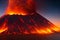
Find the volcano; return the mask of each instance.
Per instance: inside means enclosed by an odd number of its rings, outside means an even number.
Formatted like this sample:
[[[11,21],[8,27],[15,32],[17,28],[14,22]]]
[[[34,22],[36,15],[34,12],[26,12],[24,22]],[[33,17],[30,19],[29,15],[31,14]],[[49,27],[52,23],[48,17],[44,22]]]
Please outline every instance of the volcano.
[[[27,34],[34,34],[39,33],[43,34],[46,33],[44,34],[52,33],[52,30],[56,31],[53,29],[54,28],[59,29],[56,27],[51,23],[43,17],[40,15],[36,13],[32,15],[24,15],[26,16],[18,15],[7,15],[3,16],[0,20],[0,25],[1,25],[3,29],[1,32],[3,32],[3,30],[7,30],[5,31],[8,33],[14,33]],[[5,29],[4,28],[5,25]],[[57,31],[59,30],[55,30]],[[2,26],[2,25],[3,25],[4,26]],[[50,28],[51,28],[51,29],[50,30]]]
[[[39,14],[35,11],[35,3],[34,0],[26,0],[24,1],[24,0],[9,0],[9,3],[6,11],[6,10],[5,15],[0,18],[0,34],[2,34],[0,35],[1,36],[1,35],[4,35],[2,38],[4,39],[5,37],[8,38],[8,36],[7,37],[5,35],[9,35],[9,36],[14,35],[13,37],[15,38],[14,36],[16,36],[17,37],[16,35],[20,35],[20,36],[18,36],[18,39],[19,39],[19,37],[21,37],[21,35],[22,35],[22,39],[25,37],[26,38],[28,37],[26,36],[28,34],[31,37],[31,35],[34,35],[34,34],[51,34],[56,32],[60,32],[60,28],[55,26],[56,26],[46,19],[46,18],[45,18]],[[24,34],[22,35],[22,34]],[[26,34],[26,35],[25,35]],[[23,36],[24,35],[24,36]],[[10,38],[10,37],[9,37]],[[38,38],[38,37],[37,37]],[[12,38],[13,39],[13,38]],[[32,39],[31,40],[32,40]]]
[[[57,27],[50,22],[45,18],[37,13],[32,14],[34,15],[23,15],[25,16],[21,15],[6,15],[1,17],[0,20],[0,36],[1,38],[0,39],[2,40],[6,39],[4,40],[48,40],[50,39],[46,37],[49,37],[46,35],[51,34],[58,32],[60,32],[60,28]],[[44,37],[44,35],[45,35],[45,36]]]

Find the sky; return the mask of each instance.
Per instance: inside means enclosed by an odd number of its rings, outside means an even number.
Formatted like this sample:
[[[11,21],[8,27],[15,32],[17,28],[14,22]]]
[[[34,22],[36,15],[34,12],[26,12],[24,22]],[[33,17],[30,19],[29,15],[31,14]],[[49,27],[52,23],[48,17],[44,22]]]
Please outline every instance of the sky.
[[[57,26],[60,27],[60,0],[36,0],[36,10],[39,14],[43,16],[51,22]],[[0,0],[0,15],[1,17],[4,13],[6,9],[8,4],[8,0]]]
[[[37,6],[38,10],[37,9],[38,13],[39,13],[51,22],[57,26],[60,27],[60,0],[45,0],[41,2],[43,2],[43,6],[41,8],[40,6],[42,5],[39,5],[41,0],[38,0],[38,8]]]

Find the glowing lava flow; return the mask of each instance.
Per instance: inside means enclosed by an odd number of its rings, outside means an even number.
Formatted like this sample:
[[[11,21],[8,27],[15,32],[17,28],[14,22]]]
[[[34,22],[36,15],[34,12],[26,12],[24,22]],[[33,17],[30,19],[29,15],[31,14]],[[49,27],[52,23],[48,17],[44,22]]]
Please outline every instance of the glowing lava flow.
[[[6,23],[4,23],[1,27],[0,25],[1,29],[0,27],[0,33],[2,33],[8,30],[8,26],[7,28]]]
[[[37,29],[36,28],[37,34],[51,34],[56,32],[60,32],[60,28],[56,27],[52,27],[54,28],[49,28],[39,29],[41,30]]]

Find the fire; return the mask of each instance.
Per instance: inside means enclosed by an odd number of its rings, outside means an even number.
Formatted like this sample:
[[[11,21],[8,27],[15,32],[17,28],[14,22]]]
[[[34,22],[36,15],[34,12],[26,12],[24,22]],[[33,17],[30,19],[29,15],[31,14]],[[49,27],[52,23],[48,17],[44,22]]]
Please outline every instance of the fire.
[[[4,23],[0,29],[0,33],[7,31],[9,29],[6,27],[6,23]]]
[[[60,32],[60,27],[52,27],[51,29],[57,32]]]
[[[12,12],[7,13],[10,15],[27,15],[23,13],[22,12],[17,14],[18,13]]]
[[[32,31],[31,33],[33,34],[37,34],[35,33],[40,34],[51,34],[56,32],[60,32],[60,28],[58,27],[53,27],[49,28],[41,28],[39,29],[35,28],[36,31]]]
[[[31,15],[33,13],[34,9],[34,2],[33,1],[35,0],[9,0],[9,2],[7,3],[9,3],[6,11],[6,15]]]
[[[38,33],[43,34],[49,34],[53,33],[51,29],[47,28],[49,29],[45,29],[37,30]]]

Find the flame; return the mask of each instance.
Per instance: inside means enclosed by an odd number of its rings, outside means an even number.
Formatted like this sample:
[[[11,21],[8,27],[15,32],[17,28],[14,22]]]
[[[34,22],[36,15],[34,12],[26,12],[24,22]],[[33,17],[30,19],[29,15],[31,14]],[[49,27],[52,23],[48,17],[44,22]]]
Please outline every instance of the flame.
[[[52,27],[51,29],[57,32],[60,32],[60,27]]]
[[[33,31],[30,33],[35,34],[51,34],[56,32],[60,32],[60,28],[58,27],[52,27],[50,28],[41,28],[39,29],[35,28],[36,31]]]
[[[10,15],[27,15],[22,12],[17,14],[18,13],[12,12],[7,13]]]
[[[5,22],[0,29],[0,33],[7,31],[8,27],[7,29],[6,24]]]
[[[52,30],[48,28],[46,29],[41,29],[36,31],[40,34],[50,34],[54,32],[50,31]]]
[[[7,6],[6,15],[28,15],[28,14],[30,15],[33,11],[34,10],[34,6],[33,6],[34,4],[33,3],[34,3],[33,0],[9,0],[8,8]],[[33,4],[33,5],[32,5]]]

